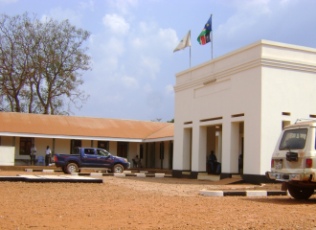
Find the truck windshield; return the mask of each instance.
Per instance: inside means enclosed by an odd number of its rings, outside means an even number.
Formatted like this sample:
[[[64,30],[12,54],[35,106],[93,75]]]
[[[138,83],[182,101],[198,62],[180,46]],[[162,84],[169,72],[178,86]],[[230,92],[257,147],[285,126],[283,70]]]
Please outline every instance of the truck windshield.
[[[305,145],[307,134],[307,130],[306,128],[302,128],[300,129],[296,129],[286,130],[283,134],[281,142],[279,148],[279,150],[284,150],[289,149],[287,150],[298,149],[303,149]]]

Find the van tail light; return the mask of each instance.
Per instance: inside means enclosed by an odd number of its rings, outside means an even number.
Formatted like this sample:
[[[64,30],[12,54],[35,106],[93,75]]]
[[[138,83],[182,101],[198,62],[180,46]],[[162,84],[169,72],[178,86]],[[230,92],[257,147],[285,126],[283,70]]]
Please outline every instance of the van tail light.
[[[313,162],[314,161],[310,158],[307,158],[306,161],[306,168],[312,168]]]
[[[272,159],[271,162],[271,168],[274,168],[274,159]]]

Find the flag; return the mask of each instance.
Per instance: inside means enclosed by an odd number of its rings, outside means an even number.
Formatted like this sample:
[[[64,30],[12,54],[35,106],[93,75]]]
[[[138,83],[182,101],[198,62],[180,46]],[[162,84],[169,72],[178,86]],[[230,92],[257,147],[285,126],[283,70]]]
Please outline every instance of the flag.
[[[187,34],[185,36],[180,42],[176,48],[175,48],[173,52],[175,52],[183,49],[187,47],[191,47],[191,31],[189,30]]]
[[[200,45],[204,45],[209,42],[211,41],[210,33],[212,32],[212,14],[209,19],[205,25],[202,31],[198,37],[197,40],[200,44]]]

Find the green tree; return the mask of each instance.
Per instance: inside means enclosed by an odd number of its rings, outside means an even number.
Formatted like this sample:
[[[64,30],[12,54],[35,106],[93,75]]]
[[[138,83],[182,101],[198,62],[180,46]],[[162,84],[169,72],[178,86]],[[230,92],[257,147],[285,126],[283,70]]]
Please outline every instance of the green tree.
[[[87,48],[83,46],[90,34],[84,30],[71,25],[68,20],[59,22],[52,19],[48,19],[44,22],[37,19],[35,16],[31,18],[26,12],[25,14],[12,17],[5,15],[0,15],[0,98],[1,106],[0,110],[5,111],[51,114],[62,114],[70,112],[66,103],[72,103],[78,107],[87,97],[83,91],[79,90],[79,86],[84,83],[81,77],[82,72],[90,69],[90,57],[86,54]]]

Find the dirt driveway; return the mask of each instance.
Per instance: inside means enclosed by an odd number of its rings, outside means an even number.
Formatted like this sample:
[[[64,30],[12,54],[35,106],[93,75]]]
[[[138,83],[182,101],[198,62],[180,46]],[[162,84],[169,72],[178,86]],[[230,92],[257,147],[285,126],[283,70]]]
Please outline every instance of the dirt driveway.
[[[206,197],[199,195],[199,191],[203,189],[258,189],[258,186],[250,185],[215,185],[207,181],[201,181],[186,179],[162,178],[142,178],[130,177],[122,178],[107,176],[102,184],[70,183],[37,183],[15,182],[0,182],[0,223],[1,229],[103,229],[246,229],[316,229],[315,213],[316,199],[315,195],[307,201],[299,202],[287,196],[275,196],[251,198],[247,197]]]

